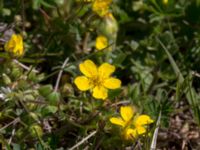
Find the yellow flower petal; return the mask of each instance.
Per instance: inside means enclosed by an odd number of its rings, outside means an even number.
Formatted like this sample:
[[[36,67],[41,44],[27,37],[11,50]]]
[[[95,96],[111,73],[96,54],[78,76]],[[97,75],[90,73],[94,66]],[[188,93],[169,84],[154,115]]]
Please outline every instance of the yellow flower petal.
[[[100,37],[99,35],[96,39],[96,45],[95,45],[97,50],[101,50],[105,49],[108,45],[108,41],[106,37],[101,35]]]
[[[10,52],[12,51],[13,48],[14,50],[15,44],[13,40],[11,41],[9,41],[5,44],[4,49],[5,47],[5,51]]]
[[[93,2],[92,9],[92,10],[98,14],[98,15],[102,17],[109,12],[109,6],[112,1],[113,0],[96,0]]]
[[[107,93],[107,89],[102,86],[96,86],[95,88],[94,86],[93,93],[93,97],[94,97],[98,99],[103,99],[103,100],[107,98],[108,94]]]
[[[11,52],[15,47],[16,43],[15,41],[16,37],[16,36],[17,35],[13,34],[10,39],[10,40],[5,43],[5,51]]]
[[[136,133],[139,135],[146,133],[146,129],[144,127],[140,126],[136,127]]]
[[[110,89],[115,89],[120,87],[121,85],[121,81],[118,79],[112,77],[110,78],[109,78],[105,80],[103,85],[107,88]]]
[[[90,77],[98,75],[97,74],[97,68],[93,61],[89,60],[85,60],[84,62],[79,65],[80,70],[85,76]]]
[[[16,37],[16,41],[19,41],[20,43],[21,44],[23,40],[21,35],[20,34],[16,34],[15,37]]]
[[[134,124],[136,126],[140,126],[150,124],[154,122],[148,115],[142,115],[138,116],[136,119],[135,117]]]
[[[105,78],[105,79],[109,77],[115,70],[115,66],[111,65],[108,63],[104,63],[98,68],[98,72],[101,78]]]
[[[120,113],[122,117],[125,122],[129,122],[132,118],[134,113],[133,108],[130,106],[121,106],[120,109]]]
[[[75,78],[74,82],[78,88],[79,89],[82,91],[85,91],[91,88],[90,83],[88,78],[84,76],[79,76]]]
[[[120,126],[125,127],[125,122],[120,118],[112,117],[111,119],[110,117],[110,122],[113,124],[119,125]]]
[[[168,4],[168,0],[163,0],[163,4],[167,5]]]
[[[23,39],[21,35],[17,34],[13,34],[9,40],[8,43],[7,41],[4,47],[6,49],[4,50],[10,53],[15,56],[22,56],[24,52],[23,43]]]
[[[129,128],[124,131],[124,135],[126,140],[130,140],[136,138],[137,136],[138,135],[136,130],[131,128]]]

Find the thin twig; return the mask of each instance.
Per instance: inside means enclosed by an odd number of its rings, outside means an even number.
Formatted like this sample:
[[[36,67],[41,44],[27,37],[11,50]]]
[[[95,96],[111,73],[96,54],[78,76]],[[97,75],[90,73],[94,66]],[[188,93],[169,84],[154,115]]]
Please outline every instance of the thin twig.
[[[122,101],[115,103],[112,104],[111,107],[121,105],[125,105],[130,104],[130,101],[126,100],[128,101]]]
[[[20,120],[19,116],[18,118],[15,119],[11,122],[4,126],[5,127],[0,128],[0,132],[10,126],[10,125],[18,123]]]
[[[141,142],[138,140],[135,146],[134,148],[133,146],[133,150],[135,149],[140,150],[142,150]]]
[[[23,64],[17,60],[15,59],[13,59],[13,62],[17,64],[24,69],[28,71],[32,70],[31,69],[31,68]],[[39,71],[34,69],[32,69],[33,72],[38,73],[39,73]]]
[[[87,52],[88,50],[88,44],[87,46],[88,42],[88,41],[90,34],[89,32],[86,32],[85,37],[83,41],[83,51]]]
[[[8,143],[10,144],[8,145],[10,145],[15,134],[16,130],[16,126],[17,122],[13,123],[14,130],[13,128],[12,133]]]
[[[198,72],[194,71],[192,71],[192,75],[200,78],[200,74]]]
[[[57,78],[56,83],[54,90],[56,92],[58,89],[60,81],[63,71],[63,70],[68,62],[69,60],[69,58],[66,58],[62,66]]]
[[[0,42],[4,42],[5,44],[6,40],[4,39],[0,39]]]
[[[67,150],[73,150],[81,145],[86,141],[97,133],[97,131],[94,131],[91,133],[86,137],[82,139],[82,140],[72,147]]]
[[[15,134],[16,129],[14,128],[12,131],[12,133],[8,143],[10,144],[8,145],[10,145]],[[15,123],[14,126],[15,128]]]
[[[48,103],[48,102],[37,100],[27,100],[23,102],[28,103],[33,103],[43,105],[47,105]]]

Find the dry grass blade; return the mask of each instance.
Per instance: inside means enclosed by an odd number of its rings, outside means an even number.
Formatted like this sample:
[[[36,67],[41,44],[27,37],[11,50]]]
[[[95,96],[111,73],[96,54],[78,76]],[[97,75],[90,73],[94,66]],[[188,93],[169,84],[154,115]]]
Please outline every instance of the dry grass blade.
[[[151,144],[150,150],[156,150],[156,147],[158,134],[160,123],[161,118],[161,114],[162,114],[160,110],[160,112],[156,123],[156,127],[154,132],[153,137]]]
[[[67,150],[73,150],[77,148],[81,145],[86,141],[97,133],[97,131],[94,131],[91,133],[86,137],[82,139],[82,140],[72,147]]]

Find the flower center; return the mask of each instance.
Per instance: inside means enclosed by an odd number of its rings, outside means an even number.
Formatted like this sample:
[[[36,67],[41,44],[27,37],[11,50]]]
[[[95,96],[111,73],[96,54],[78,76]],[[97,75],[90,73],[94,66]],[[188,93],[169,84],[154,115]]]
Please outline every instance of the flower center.
[[[100,76],[95,76],[91,78],[90,83],[93,87],[100,86],[102,86],[104,81]]]
[[[125,127],[126,128],[130,128],[132,126],[133,122],[133,120],[131,118],[130,120],[126,122]]]

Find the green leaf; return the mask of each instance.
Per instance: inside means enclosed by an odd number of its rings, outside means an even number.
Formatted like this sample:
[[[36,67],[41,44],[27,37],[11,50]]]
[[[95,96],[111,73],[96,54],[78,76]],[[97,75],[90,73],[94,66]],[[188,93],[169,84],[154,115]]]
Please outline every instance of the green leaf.
[[[176,75],[180,81],[182,83],[184,80],[183,76],[178,66],[170,53],[163,43],[160,41],[161,40],[157,38],[157,40],[160,44],[166,53],[170,62],[171,65]]]
[[[33,0],[33,7],[32,5],[33,9],[37,9],[41,6],[42,0]]]
[[[60,99],[60,94],[59,93],[54,91],[55,92],[53,92],[47,96],[47,100],[49,101],[51,105],[57,105]]]
[[[45,97],[47,97],[53,90],[53,89],[52,85],[46,85],[41,87],[38,89],[38,90],[41,95]]]
[[[43,116],[47,116],[47,115],[56,113],[58,109],[58,107],[56,106],[45,106],[42,110],[42,112],[41,112]]]
[[[140,92],[140,85],[136,83],[134,84],[132,85],[134,86],[130,86],[131,90],[130,88],[131,92],[131,96],[132,100],[134,100],[138,99],[141,93]]]
[[[127,56],[126,53],[118,53],[116,58],[114,58],[113,63],[114,64],[117,66],[120,66],[124,60],[125,60]]]
[[[109,93],[109,98],[112,99],[117,98],[115,97],[119,96],[119,94],[120,94],[122,90],[120,89],[116,89],[114,90],[110,90]]]
[[[54,6],[44,1],[42,1],[41,4],[46,7],[49,8],[54,8]]]
[[[13,150],[21,150],[20,146],[21,145],[14,143],[11,145],[13,146]]]

